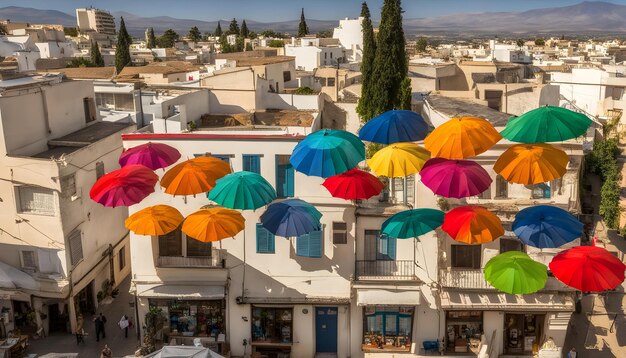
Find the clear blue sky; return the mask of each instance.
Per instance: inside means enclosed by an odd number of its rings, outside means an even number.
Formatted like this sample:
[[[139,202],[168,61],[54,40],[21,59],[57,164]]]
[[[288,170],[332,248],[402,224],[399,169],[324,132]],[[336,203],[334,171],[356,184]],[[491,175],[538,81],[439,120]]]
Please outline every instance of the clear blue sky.
[[[328,20],[359,16],[361,0],[194,0],[0,0],[0,6],[18,6],[45,9],[54,9],[73,14],[75,8],[92,6],[112,11],[125,11],[138,15],[148,17],[165,15],[180,18],[207,20],[227,19],[235,17],[239,19],[244,18],[260,21],[280,21],[298,19],[301,7],[305,7],[306,18]],[[415,18],[469,12],[520,11],[538,8],[562,6],[576,4],[583,0],[516,0],[512,1],[494,0],[403,0],[404,18]],[[368,0],[368,4],[374,18],[378,18],[383,0]],[[610,0],[614,3],[626,4],[626,0]]]

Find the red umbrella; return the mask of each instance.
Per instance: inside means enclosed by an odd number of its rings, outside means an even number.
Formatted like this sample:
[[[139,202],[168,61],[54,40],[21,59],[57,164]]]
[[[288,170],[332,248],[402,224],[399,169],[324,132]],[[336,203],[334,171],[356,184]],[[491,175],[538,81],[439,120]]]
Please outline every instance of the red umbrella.
[[[327,178],[322,185],[330,192],[333,197],[351,200],[367,199],[379,194],[385,186],[378,178],[371,174],[358,169],[352,169],[344,173]]]
[[[158,180],[158,176],[150,169],[142,165],[132,164],[121,168],[105,175],[98,179],[91,189],[90,194],[91,199],[107,207],[128,206],[138,203],[154,191],[155,184]]]
[[[624,271],[626,270],[626,265],[616,257],[603,248],[594,246],[578,246],[561,252],[554,257],[549,265],[550,270],[558,280],[569,286],[584,292],[600,292],[613,289],[620,285],[625,279]]]
[[[153,170],[167,167],[177,161],[181,156],[180,152],[176,149],[168,145],[160,143],[153,143],[149,142],[129,149],[122,153],[119,159],[119,164],[122,166],[133,164],[141,164]]]

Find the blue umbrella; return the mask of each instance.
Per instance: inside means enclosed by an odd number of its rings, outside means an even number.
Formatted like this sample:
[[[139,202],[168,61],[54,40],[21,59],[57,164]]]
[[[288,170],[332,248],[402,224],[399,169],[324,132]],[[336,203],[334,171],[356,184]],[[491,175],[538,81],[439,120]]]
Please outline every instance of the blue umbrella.
[[[429,131],[429,127],[425,120],[418,114],[412,111],[406,110],[392,110],[381,114],[367,122],[359,131],[359,138],[366,141],[384,144],[390,144],[400,142],[413,142],[423,140],[427,135]]]
[[[269,231],[277,236],[288,237],[294,237],[310,233],[310,232],[320,230],[321,226],[320,221],[322,214],[312,205],[304,201],[297,199],[288,199],[283,201],[277,202],[269,205],[267,209],[260,217],[262,225]]]
[[[336,130],[325,129],[311,133],[295,147],[289,160],[296,170],[310,176],[317,176],[325,178],[343,173],[356,167],[359,163],[365,159],[365,151],[363,142],[353,134],[340,130]]]
[[[544,205],[538,205],[521,210],[516,216],[512,226],[514,232],[519,238],[523,242],[528,245],[539,248],[556,248],[572,241],[581,236],[584,225],[574,216],[562,209],[556,207]]]

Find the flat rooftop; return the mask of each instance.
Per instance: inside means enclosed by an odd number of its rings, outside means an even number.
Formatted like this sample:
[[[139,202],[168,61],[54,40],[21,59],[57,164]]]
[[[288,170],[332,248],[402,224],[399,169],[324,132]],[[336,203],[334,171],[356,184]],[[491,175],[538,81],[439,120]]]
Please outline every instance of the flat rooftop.
[[[228,115],[222,115],[206,114],[202,116],[200,128],[205,129],[209,128],[214,129],[232,130],[245,129],[253,129],[257,126],[270,127],[284,127],[288,126],[295,127],[311,127],[314,118],[314,111],[301,111],[281,110],[275,111],[270,110],[266,111],[259,111],[252,113],[244,113]]]
[[[470,116],[483,118],[490,122],[495,127],[505,127],[512,114],[504,113],[480,104],[468,100],[435,95],[430,95],[424,98],[431,106],[435,110],[451,118],[454,117]]]

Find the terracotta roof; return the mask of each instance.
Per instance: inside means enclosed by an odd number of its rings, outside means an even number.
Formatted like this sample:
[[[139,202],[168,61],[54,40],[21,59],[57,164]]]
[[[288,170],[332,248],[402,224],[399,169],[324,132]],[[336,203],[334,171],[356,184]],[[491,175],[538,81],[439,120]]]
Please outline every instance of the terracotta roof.
[[[183,61],[167,61],[163,62],[153,62],[145,66],[129,67],[125,67],[118,76],[125,77],[141,74],[168,74],[197,71],[200,70],[202,66],[195,65],[189,62]]]
[[[113,67],[80,67],[78,68],[71,68],[53,69],[46,71],[49,73],[60,73],[64,74],[66,78],[73,79],[110,79],[114,76],[115,68]]]

